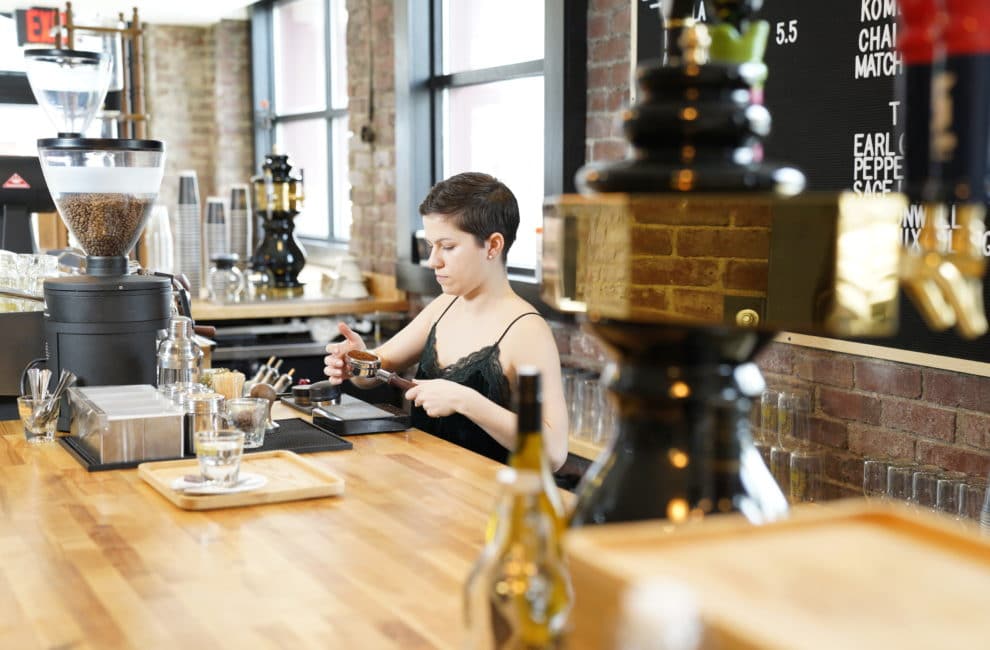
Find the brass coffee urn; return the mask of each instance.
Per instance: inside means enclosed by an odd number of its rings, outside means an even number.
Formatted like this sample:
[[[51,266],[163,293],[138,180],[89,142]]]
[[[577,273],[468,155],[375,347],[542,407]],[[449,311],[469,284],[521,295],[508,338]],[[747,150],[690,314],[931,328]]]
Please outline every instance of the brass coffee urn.
[[[267,277],[259,289],[272,293],[288,295],[300,295],[303,290],[303,283],[297,278],[305,263],[305,253],[294,234],[294,218],[303,207],[303,178],[301,172],[295,175],[286,155],[273,152],[265,156],[261,175],[251,179],[254,190],[254,209],[263,226],[264,236],[251,258],[251,268]]]
[[[639,102],[623,114],[625,132],[635,151],[634,158],[616,163],[587,166],[577,174],[582,194],[553,197],[545,204],[542,299],[559,310],[583,314],[584,327],[604,343],[612,358],[602,377],[619,417],[618,433],[584,477],[572,521],[574,525],[661,518],[675,523],[728,511],[740,512],[755,524],[785,516],[788,504],[753,444],[748,419],[751,404],[766,385],[752,358],[778,329],[839,336],[889,335],[897,325],[899,221],[907,203],[901,195],[867,197],[848,193],[800,194],[805,180],[798,170],[761,161],[760,139],[769,132],[770,116],[764,107],[753,102],[753,87],[767,71],[761,61],[768,26],[751,18],[759,2],[715,0],[720,23],[710,28],[691,19],[694,2],[675,0],[667,24],[667,61],[638,70]]]

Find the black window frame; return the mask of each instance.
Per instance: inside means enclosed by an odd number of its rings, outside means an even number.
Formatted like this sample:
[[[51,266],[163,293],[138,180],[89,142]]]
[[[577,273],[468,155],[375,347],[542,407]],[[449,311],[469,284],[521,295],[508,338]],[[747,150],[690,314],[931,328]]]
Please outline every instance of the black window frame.
[[[307,258],[314,262],[328,261],[348,249],[351,233],[336,233],[334,226],[334,191],[333,120],[348,117],[349,108],[333,108],[332,95],[333,90],[332,39],[331,10],[328,2],[323,3],[323,21],[325,68],[325,110],[279,114],[275,99],[274,11],[277,6],[292,0],[264,0],[253,5],[251,9],[252,87],[254,121],[255,169],[260,171],[265,157],[271,150],[277,125],[299,121],[323,118],[327,132],[327,168],[322,172],[326,174],[329,237],[317,238],[296,234],[306,250]],[[306,176],[319,172],[306,169]],[[259,110],[266,102],[268,111]]]
[[[442,33],[441,0],[398,0],[395,4],[396,118],[396,179],[397,284],[401,288],[427,296],[440,293],[431,270],[419,265],[415,257],[414,233],[423,226],[417,205],[440,176],[443,116],[439,98],[445,88],[536,75],[537,63],[544,77],[544,191],[547,196],[575,191],[574,175],[584,162],[587,82],[587,0],[545,0],[545,47],[543,60],[516,63],[477,71],[442,74]],[[533,270],[509,268],[515,290],[543,310]]]

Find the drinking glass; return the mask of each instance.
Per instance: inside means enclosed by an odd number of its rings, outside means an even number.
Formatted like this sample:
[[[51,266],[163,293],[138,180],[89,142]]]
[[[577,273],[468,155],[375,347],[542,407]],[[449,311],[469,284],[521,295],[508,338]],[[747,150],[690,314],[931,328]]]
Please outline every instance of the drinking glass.
[[[578,416],[575,426],[577,437],[590,441],[594,440],[600,418],[601,408],[601,389],[598,375],[584,375],[577,380],[577,387]]]
[[[934,510],[936,502],[937,490],[937,483],[941,476],[941,469],[934,466],[920,466],[913,472],[911,480],[911,493],[910,502],[914,505],[918,507]]]
[[[791,451],[776,442],[771,448],[770,453],[770,471],[784,495],[790,495],[790,467]]]
[[[239,476],[239,471],[244,444],[244,434],[239,431],[221,429],[214,431],[196,431],[196,454],[199,464],[201,474],[209,484],[221,487],[231,487],[237,483]]]
[[[761,441],[765,441],[768,445],[772,445],[776,441],[778,426],[777,412],[780,392],[776,390],[767,388],[762,392],[759,405],[759,421],[756,439]]]
[[[60,410],[60,400],[56,400],[48,411],[42,414],[39,401],[29,397],[23,396],[17,398],[18,414],[22,424],[27,442],[31,444],[35,444],[53,441]]]
[[[947,472],[942,474],[937,483],[936,492],[936,501],[935,510],[952,516],[957,516],[959,509],[959,487],[964,484],[967,477],[965,473],[959,472]]]
[[[863,463],[863,488],[864,496],[868,499],[882,499],[886,493],[888,459],[866,458]]]
[[[225,409],[227,421],[231,428],[244,433],[244,448],[255,448],[263,446],[267,422],[268,400],[260,398],[249,398],[230,399],[225,401]]]
[[[796,450],[790,454],[790,470],[789,489],[791,503],[816,502],[823,500],[823,463],[821,454],[808,450]]]
[[[962,519],[967,519],[973,522],[979,522],[980,516],[988,486],[987,480],[977,477],[971,477],[958,486],[957,498],[958,502],[957,518]]]
[[[810,438],[810,396],[806,391],[796,390],[780,393],[778,400],[778,431],[781,444],[788,449],[810,449],[812,445]]]
[[[909,501],[912,494],[912,484],[913,474],[917,466],[916,464],[910,461],[892,461],[888,464],[887,473],[886,497],[891,500]]]

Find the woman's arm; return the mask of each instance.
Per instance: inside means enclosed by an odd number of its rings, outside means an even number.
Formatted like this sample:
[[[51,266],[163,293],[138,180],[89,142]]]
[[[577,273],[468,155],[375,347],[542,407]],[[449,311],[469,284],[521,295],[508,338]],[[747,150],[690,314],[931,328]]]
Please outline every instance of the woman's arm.
[[[399,372],[418,361],[421,354],[433,322],[448,305],[452,298],[441,295],[426,306],[414,319],[387,342],[373,350],[382,360],[382,364],[385,369]],[[355,349],[367,349],[364,340],[343,323],[339,323],[338,328],[346,340],[327,344],[324,373],[333,383],[338,384],[349,378],[353,379],[356,384],[364,388],[371,387],[380,383],[377,379],[352,378],[344,356],[349,351]]]

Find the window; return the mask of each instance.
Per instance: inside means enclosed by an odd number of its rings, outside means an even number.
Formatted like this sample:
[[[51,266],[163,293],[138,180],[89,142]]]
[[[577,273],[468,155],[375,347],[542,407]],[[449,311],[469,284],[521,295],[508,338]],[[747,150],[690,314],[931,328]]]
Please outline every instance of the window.
[[[16,22],[12,15],[0,15],[0,155],[37,156],[37,139],[54,136],[55,128],[39,106],[35,102],[24,73],[23,49],[17,45]]]
[[[294,168],[304,174],[304,210],[295,218],[296,235],[302,239],[309,252],[319,253],[319,249],[350,239],[351,219],[350,188],[348,177],[348,130],[346,60],[346,30],[347,16],[345,0],[280,0],[256,5],[252,15],[252,45],[254,60],[254,104],[261,116],[256,125],[255,144],[258,170],[273,145],[289,156]]]
[[[411,234],[422,225],[416,207],[433,184],[456,173],[471,171],[489,172],[507,184],[519,202],[521,223],[507,262],[513,277],[532,277],[538,256],[536,230],[542,223],[542,207],[545,196],[573,190],[573,175],[584,159],[586,36],[587,2],[580,0],[408,0],[396,3],[396,124],[398,233],[409,231],[409,243],[399,240],[399,285],[412,291],[431,289],[428,282],[404,281],[404,270],[414,262]]]

